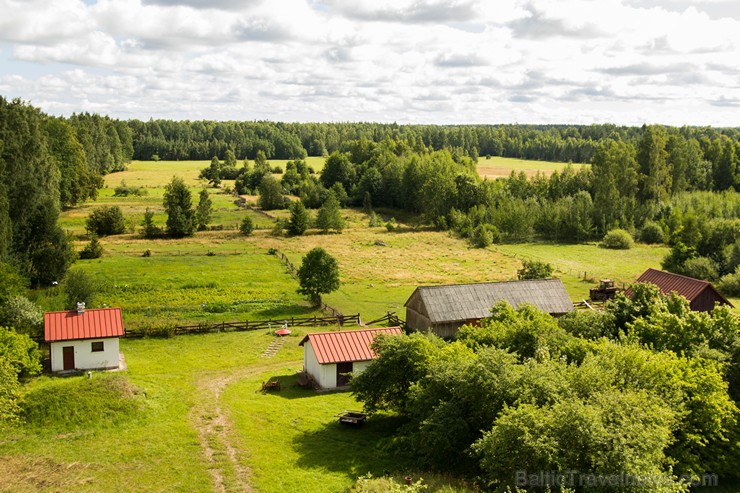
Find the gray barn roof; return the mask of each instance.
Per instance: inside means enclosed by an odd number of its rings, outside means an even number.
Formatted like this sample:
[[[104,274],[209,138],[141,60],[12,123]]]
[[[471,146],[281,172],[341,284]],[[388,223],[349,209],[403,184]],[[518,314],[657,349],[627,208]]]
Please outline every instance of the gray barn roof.
[[[552,314],[562,314],[573,310],[573,305],[560,279],[546,279],[544,280],[534,280],[435,286],[420,286],[412,294],[405,306],[417,295],[421,297],[431,323],[451,322],[484,318],[490,316],[490,309],[498,301],[506,301],[515,308],[520,304],[525,303],[533,305],[544,312]]]

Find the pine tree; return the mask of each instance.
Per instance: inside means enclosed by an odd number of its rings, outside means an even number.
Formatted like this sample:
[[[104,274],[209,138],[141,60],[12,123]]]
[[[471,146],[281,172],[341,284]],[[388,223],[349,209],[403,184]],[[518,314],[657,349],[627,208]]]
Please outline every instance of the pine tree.
[[[211,200],[208,192],[205,188],[201,190],[199,197],[199,202],[195,214],[195,219],[198,231],[202,231],[206,229],[212,218],[213,209]]]
[[[310,216],[308,211],[303,203],[299,201],[291,202],[290,209],[291,214],[287,228],[289,234],[294,235],[303,235],[309,227],[310,220]]]
[[[340,233],[345,226],[344,220],[341,215],[340,204],[333,190],[330,191],[326,200],[319,210],[316,219],[316,227],[327,233],[330,229]]]
[[[164,207],[168,217],[166,222],[167,234],[172,237],[180,237],[189,236],[193,234],[195,228],[194,213],[192,206],[192,198],[191,193],[185,184],[182,178],[177,177],[173,177],[170,183],[166,186],[164,194]]]

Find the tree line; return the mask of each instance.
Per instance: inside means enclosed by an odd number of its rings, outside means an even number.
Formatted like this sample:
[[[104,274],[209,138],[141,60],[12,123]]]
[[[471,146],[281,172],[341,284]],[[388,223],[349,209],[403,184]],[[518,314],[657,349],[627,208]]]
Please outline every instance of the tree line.
[[[66,235],[57,224],[59,211],[96,197],[105,173],[122,169],[133,153],[132,134],[127,124],[97,115],[85,114],[74,115],[67,119],[48,116],[32,106],[17,99],[9,101],[0,96],[0,261],[11,265],[33,283],[46,285],[63,277],[73,257]]]
[[[149,120],[132,120],[127,122],[133,135],[134,159],[149,160],[154,156],[170,160],[206,160],[215,155],[224,160],[230,149],[238,159],[254,159],[261,150],[268,159],[294,159],[308,156],[325,156],[337,151],[346,151],[347,142],[362,140],[378,143],[387,140],[401,141],[416,151],[454,149],[471,158],[498,156],[561,162],[590,163],[602,141],[617,141],[635,145],[643,138],[644,128],[612,125],[402,125],[359,122],[355,123],[287,123],[263,121],[238,122]],[[731,128],[692,127],[666,128],[670,140],[670,160],[679,161],[705,160],[717,167],[728,141],[735,143],[740,139],[740,130]],[[679,179],[676,186],[684,186]]]

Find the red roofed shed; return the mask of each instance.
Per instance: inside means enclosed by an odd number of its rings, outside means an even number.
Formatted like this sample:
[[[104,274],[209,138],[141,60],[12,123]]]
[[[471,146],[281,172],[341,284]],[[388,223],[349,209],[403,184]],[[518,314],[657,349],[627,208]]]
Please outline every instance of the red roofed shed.
[[[402,331],[398,326],[389,328],[369,329],[315,333],[307,335],[299,344],[304,347],[304,369],[317,383],[321,388],[332,388],[346,386],[349,382],[348,373],[358,373],[364,370],[367,366],[376,356],[370,346],[378,334],[395,335],[401,335]]]
[[[732,306],[733,305],[708,282],[672,273],[649,268],[638,278],[636,282],[653,284],[659,288],[662,293],[668,295],[674,292],[688,300],[690,304],[690,308],[695,311],[711,311],[717,302],[721,304]],[[631,298],[632,292],[631,288],[626,290],[625,295]]]
[[[50,343],[51,367],[53,372],[72,370],[103,369],[117,368],[119,364],[119,338],[125,334],[121,308],[85,309],[83,304],[78,310],[44,313],[44,337],[46,342]]]

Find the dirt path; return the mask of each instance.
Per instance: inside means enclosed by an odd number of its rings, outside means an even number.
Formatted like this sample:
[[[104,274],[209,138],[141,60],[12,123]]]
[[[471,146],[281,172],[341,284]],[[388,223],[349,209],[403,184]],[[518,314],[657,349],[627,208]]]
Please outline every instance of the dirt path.
[[[254,490],[251,485],[251,470],[243,464],[245,452],[233,445],[234,430],[226,412],[222,408],[220,402],[221,395],[227,386],[240,380],[266,372],[289,367],[292,363],[283,361],[223,373],[205,375],[198,380],[197,387],[201,398],[190,412],[191,419],[196,427],[200,444],[209,466],[214,485],[214,491],[219,493],[236,492],[252,493]]]

